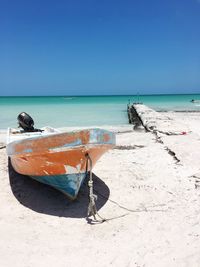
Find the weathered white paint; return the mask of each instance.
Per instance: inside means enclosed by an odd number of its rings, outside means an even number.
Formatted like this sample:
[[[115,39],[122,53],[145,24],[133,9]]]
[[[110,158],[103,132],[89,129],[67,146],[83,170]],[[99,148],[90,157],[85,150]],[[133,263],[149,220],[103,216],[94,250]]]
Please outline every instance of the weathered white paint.
[[[70,174],[81,173],[80,171],[81,167],[81,164],[79,164],[75,167],[68,165],[64,165],[64,169],[65,167],[66,174]]]

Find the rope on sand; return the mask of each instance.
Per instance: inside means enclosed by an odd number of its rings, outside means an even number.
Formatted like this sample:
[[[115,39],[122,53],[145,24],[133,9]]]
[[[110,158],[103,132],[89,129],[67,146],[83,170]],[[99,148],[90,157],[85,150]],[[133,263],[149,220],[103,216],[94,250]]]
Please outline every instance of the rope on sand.
[[[1,146],[0,149],[2,149],[6,148],[6,146]]]
[[[88,170],[88,161],[90,165],[89,178],[88,184],[89,190],[89,199],[88,212],[87,216],[93,216],[95,222],[103,223],[106,219],[101,217],[98,212],[96,206],[95,202],[97,199],[97,195],[96,195],[92,192],[94,191],[93,188],[92,170],[92,160],[88,153],[86,155],[87,160],[86,165],[86,174]],[[97,215],[100,219],[97,219],[96,216]]]
[[[165,212],[168,210],[166,209],[156,209],[154,208],[166,206],[165,204],[160,204],[147,207],[143,206],[142,208],[131,209],[119,204],[115,201],[114,201],[100,193],[96,191],[93,187],[92,168],[92,161],[89,155],[90,154],[86,154],[87,161],[86,162],[86,173],[88,173],[88,161],[90,164],[89,179],[88,183],[89,191],[89,201],[88,210],[87,219],[89,222],[90,223],[102,223],[106,221],[108,222],[108,221],[124,217],[128,215],[129,215],[130,211],[131,213],[144,212],[157,212],[155,211],[161,212]],[[111,202],[116,205],[120,208],[124,210],[126,210],[127,213],[109,218],[104,218],[100,216],[97,210],[95,201],[97,200],[97,194],[96,196],[93,192],[97,193],[99,195],[103,198]],[[88,217],[93,216],[94,220],[95,221],[93,221]],[[100,219],[97,219],[96,216],[97,215]]]

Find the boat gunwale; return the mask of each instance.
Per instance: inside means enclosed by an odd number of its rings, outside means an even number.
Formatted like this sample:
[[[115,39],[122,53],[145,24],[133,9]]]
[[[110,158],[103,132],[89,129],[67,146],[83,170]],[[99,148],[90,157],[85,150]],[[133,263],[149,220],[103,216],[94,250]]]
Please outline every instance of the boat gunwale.
[[[21,139],[17,140],[14,140],[8,143],[8,140],[7,142],[7,146],[10,145],[12,145],[14,143],[19,143],[29,141],[36,139],[38,140],[48,138],[52,136],[56,136],[69,135],[78,133],[83,132],[90,132],[95,130],[99,130],[103,132],[101,133],[108,133],[113,135],[114,137],[114,133],[110,131],[99,128],[88,128],[90,129],[77,130],[71,131],[59,132],[53,133],[55,132],[44,134],[46,135],[37,135],[30,137],[25,137]],[[10,139],[11,134],[10,133],[10,132],[12,128],[8,128],[7,135],[7,140]]]

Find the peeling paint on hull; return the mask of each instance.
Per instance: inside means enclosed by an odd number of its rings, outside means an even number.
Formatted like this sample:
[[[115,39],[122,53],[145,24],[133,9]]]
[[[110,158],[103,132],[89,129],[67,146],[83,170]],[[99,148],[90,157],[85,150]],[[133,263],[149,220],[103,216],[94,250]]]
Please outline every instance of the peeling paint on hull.
[[[85,177],[87,159],[85,154],[89,154],[92,161],[92,165],[94,166],[98,159],[107,151],[115,146],[115,134],[106,130],[98,129],[89,129],[80,131],[60,133],[48,135],[24,138],[12,141],[12,135],[9,139],[11,141],[7,146],[7,153],[11,160],[11,164],[16,171],[21,174],[30,176],[40,182],[50,185],[66,194],[72,199],[76,198],[81,185]],[[90,170],[90,166],[88,166],[88,171]]]
[[[11,156],[11,161],[12,165],[17,172],[25,175],[34,176],[57,175],[61,175],[75,173],[84,172],[86,168],[86,162],[87,160],[85,156],[87,152],[92,159],[93,167],[97,161],[105,152],[112,147],[109,145],[96,145],[98,146],[93,145],[92,147],[83,146],[72,149],[66,151],[50,153],[51,152],[45,152],[40,154],[36,153],[24,154],[19,155],[19,154]]]
[[[80,174],[75,173],[73,174],[58,175],[38,176],[30,176],[34,179],[40,182],[51,186],[67,195],[67,197],[68,197],[73,200],[77,197],[79,190],[86,176],[86,173],[78,173]]]

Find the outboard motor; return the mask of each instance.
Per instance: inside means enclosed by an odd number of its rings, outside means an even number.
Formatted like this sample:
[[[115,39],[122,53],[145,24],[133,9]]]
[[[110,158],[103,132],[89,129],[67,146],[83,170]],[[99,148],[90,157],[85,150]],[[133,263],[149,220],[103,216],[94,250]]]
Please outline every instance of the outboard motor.
[[[29,132],[31,132],[35,130],[33,126],[34,124],[34,122],[30,115],[29,116],[26,112],[22,112],[18,115],[17,119],[19,124],[19,128],[20,127],[24,129],[24,131]]]

